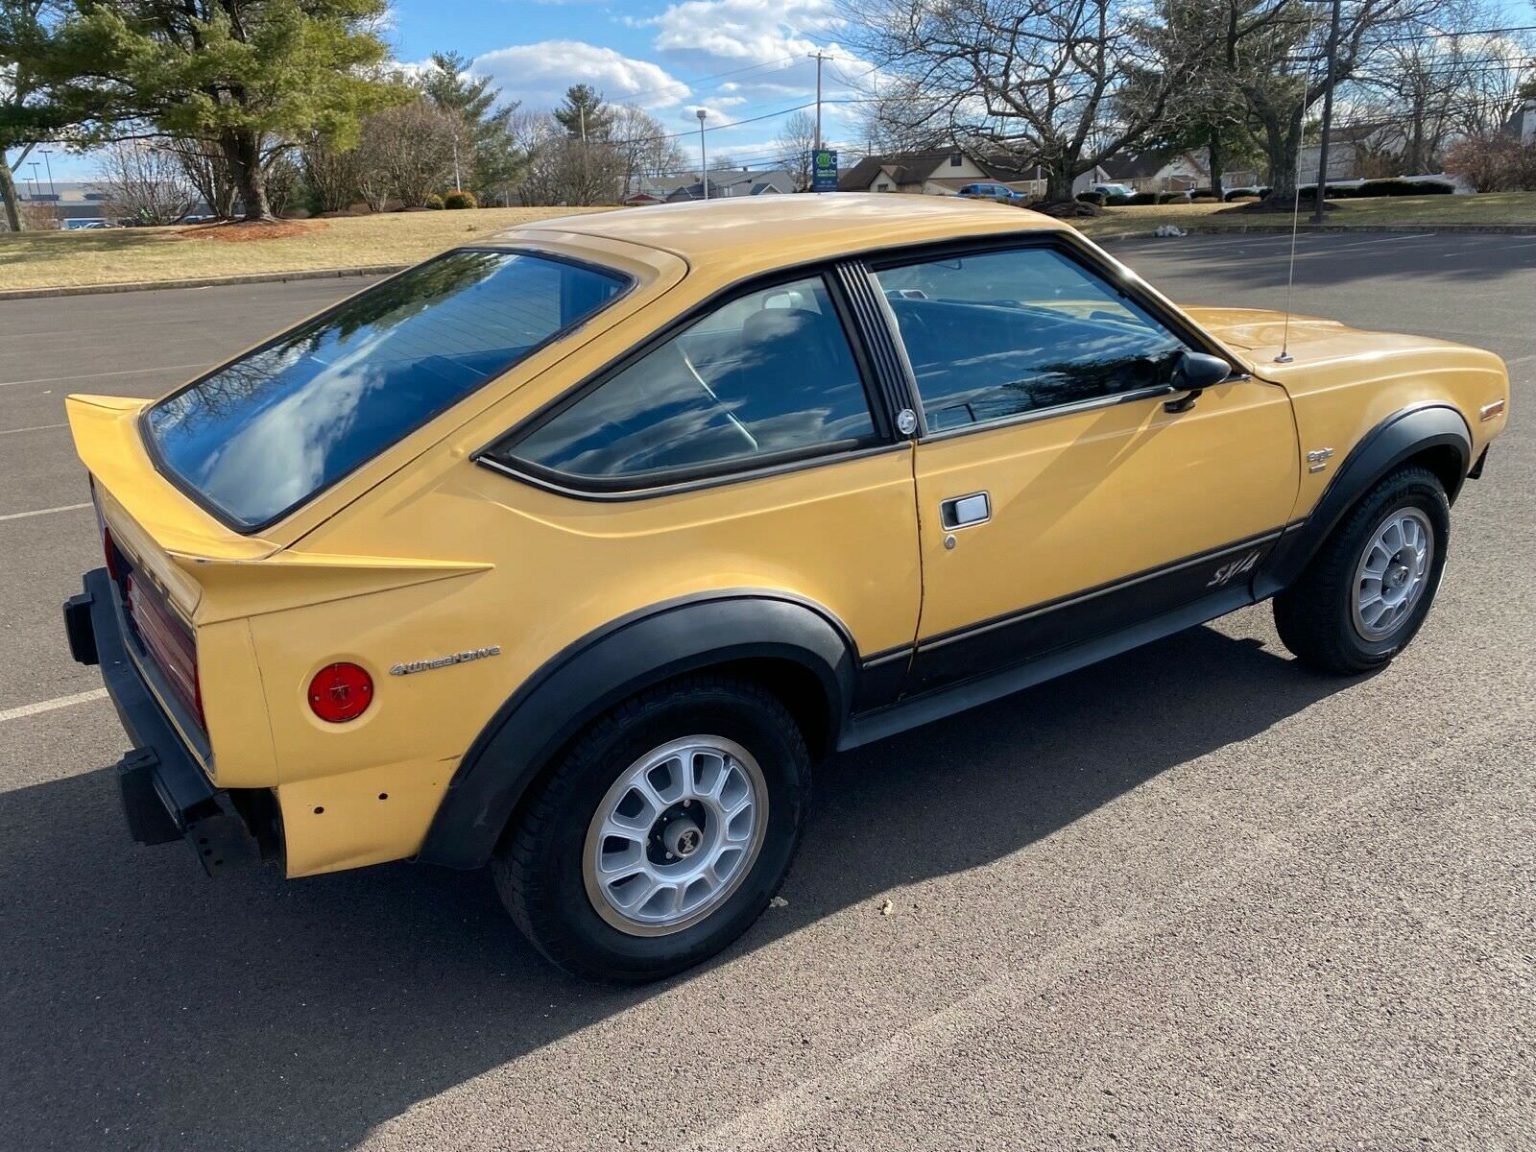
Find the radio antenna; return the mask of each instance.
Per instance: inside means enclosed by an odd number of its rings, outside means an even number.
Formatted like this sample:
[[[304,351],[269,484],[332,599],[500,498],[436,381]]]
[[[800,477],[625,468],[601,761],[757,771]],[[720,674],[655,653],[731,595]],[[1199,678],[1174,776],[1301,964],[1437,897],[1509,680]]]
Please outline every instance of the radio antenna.
[[[1274,363],[1291,363],[1294,358],[1289,354],[1288,344],[1298,228],[1299,224],[1300,172],[1302,142],[1299,138],[1295,162],[1292,230],[1289,259],[1281,352],[1274,359]],[[1310,80],[1312,61],[1309,56],[1300,96],[1300,122],[1305,123],[1306,98]],[[1311,48],[1314,34],[1315,14],[1310,8],[1307,29],[1307,45]],[[1314,194],[1318,195],[1323,190],[1317,189]]]

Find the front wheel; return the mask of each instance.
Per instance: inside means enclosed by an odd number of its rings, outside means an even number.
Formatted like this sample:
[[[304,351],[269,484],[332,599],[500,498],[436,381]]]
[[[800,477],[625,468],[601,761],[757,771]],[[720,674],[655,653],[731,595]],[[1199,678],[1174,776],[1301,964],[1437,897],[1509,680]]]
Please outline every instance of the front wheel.
[[[729,945],[754,922],[782,883],[797,844],[809,793],[810,759],[798,726],[783,704],[755,684],[699,675],[642,693],[598,720],[571,746],[492,862],[498,889],[514,920],[545,957],[573,975],[628,983],[661,978],[696,964]]]
[[[1343,675],[1357,674],[1385,665],[1412,640],[1426,617],[1441,581],[1449,538],[1449,503],[1443,486],[1433,472],[1410,466],[1387,477],[1368,493],[1329,538],[1296,583],[1274,597],[1274,614],[1281,641],[1303,662],[1322,671]]]

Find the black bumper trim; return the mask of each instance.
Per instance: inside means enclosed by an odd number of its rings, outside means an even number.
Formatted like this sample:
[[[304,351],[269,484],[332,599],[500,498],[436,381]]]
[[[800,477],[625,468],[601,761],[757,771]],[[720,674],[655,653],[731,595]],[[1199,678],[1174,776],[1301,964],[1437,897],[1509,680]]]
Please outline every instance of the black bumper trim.
[[[255,857],[255,845],[221,791],[210,782],[166,716],[125,647],[120,619],[108,571],[98,568],[84,575],[84,592],[64,604],[65,624],[72,652],[81,663],[99,663],[103,682],[134,749],[115,766],[130,833],[137,842],[152,845],[186,839],[210,875],[240,859]],[[96,657],[94,661],[81,659],[84,654]]]

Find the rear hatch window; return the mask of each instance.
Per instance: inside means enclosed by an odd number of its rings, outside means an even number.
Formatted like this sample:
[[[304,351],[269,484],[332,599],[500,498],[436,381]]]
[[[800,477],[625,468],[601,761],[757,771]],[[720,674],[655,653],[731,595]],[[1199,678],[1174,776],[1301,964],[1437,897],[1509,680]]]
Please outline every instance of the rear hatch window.
[[[147,440],[159,466],[211,511],[241,531],[254,531],[282,517],[604,306],[629,286],[627,277],[612,271],[524,251],[456,250],[369,289],[164,399],[146,412]]]

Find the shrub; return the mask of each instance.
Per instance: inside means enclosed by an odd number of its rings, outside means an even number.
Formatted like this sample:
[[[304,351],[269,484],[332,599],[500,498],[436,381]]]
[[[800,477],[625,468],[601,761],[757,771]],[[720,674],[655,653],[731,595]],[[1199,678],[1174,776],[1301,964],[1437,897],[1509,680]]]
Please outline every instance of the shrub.
[[[464,209],[473,209],[478,207],[478,202],[473,192],[465,190],[461,191],[457,190],[448,193],[441,198],[440,202],[442,207],[449,210]]]
[[[1096,192],[1081,192],[1075,198],[1077,201],[1094,205],[1097,207],[1105,207],[1107,199],[1104,194]],[[1123,199],[1118,196],[1117,199]]]
[[[443,197],[436,194],[431,194],[426,197],[423,206],[428,209],[437,210],[441,210],[446,206]]]
[[[1156,204],[1158,198],[1156,193],[1148,192],[1137,192],[1129,198],[1128,204],[1140,206]]]
[[[1388,196],[1410,196],[1454,193],[1454,187],[1449,183],[1441,181],[1412,181],[1401,179],[1389,178],[1376,180],[1367,180],[1354,191],[1355,196],[1365,198]]]
[[[1536,190],[1536,141],[1523,144],[1510,135],[1480,138],[1471,138],[1458,142],[1447,154],[1445,167],[1448,172],[1465,180],[1479,193],[1502,191]]]
[[[1187,203],[1191,201],[1191,197],[1188,192],[1174,191],[1165,191],[1157,194],[1156,201],[1159,204],[1178,203]]]

